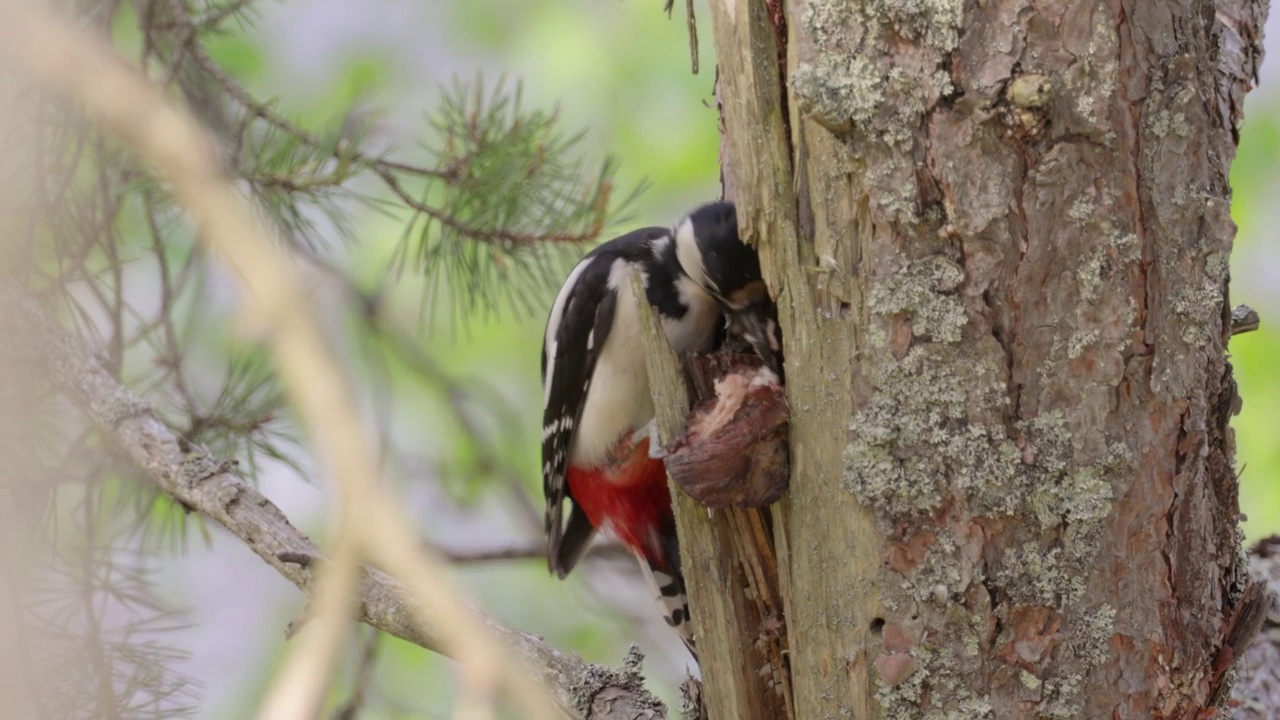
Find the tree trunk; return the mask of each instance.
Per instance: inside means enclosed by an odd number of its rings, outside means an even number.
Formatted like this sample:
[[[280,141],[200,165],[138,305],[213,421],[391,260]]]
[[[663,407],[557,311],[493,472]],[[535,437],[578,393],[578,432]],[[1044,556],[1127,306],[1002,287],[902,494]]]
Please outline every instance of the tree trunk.
[[[746,236],[759,246],[784,329],[792,452],[791,490],[772,510],[788,640],[794,718],[941,717],[1196,718],[1221,696],[1246,577],[1241,555],[1230,418],[1239,405],[1225,353],[1228,336],[1228,257],[1233,237],[1228,176],[1244,94],[1255,80],[1264,0],[973,0],[714,0],[712,9],[726,139],[723,162]],[[710,715],[718,714],[715,677],[708,677]]]

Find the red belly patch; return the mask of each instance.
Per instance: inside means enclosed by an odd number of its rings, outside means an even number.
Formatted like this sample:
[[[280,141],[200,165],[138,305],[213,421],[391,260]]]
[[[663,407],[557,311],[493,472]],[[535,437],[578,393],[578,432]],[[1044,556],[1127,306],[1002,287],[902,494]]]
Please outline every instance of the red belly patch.
[[[618,460],[607,466],[593,468],[569,467],[567,471],[568,486],[574,500],[597,530],[614,536],[632,551],[642,556],[656,569],[663,570],[668,566],[661,542],[662,528],[671,526],[672,508],[663,461],[648,457],[649,439],[644,437],[628,451],[624,446]]]

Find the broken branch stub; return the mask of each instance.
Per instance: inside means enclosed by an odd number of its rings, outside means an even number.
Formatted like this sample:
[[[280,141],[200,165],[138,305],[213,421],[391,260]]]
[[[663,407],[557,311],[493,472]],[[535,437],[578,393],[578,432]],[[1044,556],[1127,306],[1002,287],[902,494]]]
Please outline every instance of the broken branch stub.
[[[682,490],[708,508],[739,507],[762,507],[779,499],[787,487],[789,475],[788,435],[789,408],[776,375],[754,354],[694,354],[685,359],[684,368],[694,407],[684,432],[666,445],[665,461],[668,473]]]

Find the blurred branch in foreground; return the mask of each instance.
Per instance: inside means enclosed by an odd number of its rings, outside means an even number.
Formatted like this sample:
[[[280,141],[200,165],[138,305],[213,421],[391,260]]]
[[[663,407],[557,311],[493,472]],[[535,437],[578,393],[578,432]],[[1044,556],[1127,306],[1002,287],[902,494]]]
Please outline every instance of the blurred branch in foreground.
[[[546,673],[551,655],[525,637],[501,629],[459,601],[439,561],[416,545],[406,517],[383,485],[348,382],[327,346],[316,317],[289,265],[224,174],[205,131],[93,38],[78,34],[36,8],[16,4],[14,31],[2,33],[11,58],[41,81],[73,98],[101,125],[133,147],[170,181],[175,193],[203,228],[202,236],[238,273],[262,333],[267,334],[286,389],[313,433],[322,457],[333,470],[339,486],[338,535],[334,558],[321,573],[286,571],[281,552],[319,556],[319,549],[297,531],[271,502],[233,475],[234,462],[214,458],[184,443],[159,421],[148,404],[120,383],[71,339],[59,334],[53,318],[33,301],[5,288],[15,337],[31,339],[65,393],[172,497],[217,519],[295,583],[316,595],[314,609],[317,624],[294,652],[264,707],[266,717],[313,716],[324,695],[335,654],[343,642],[343,617],[353,605],[369,621],[372,591],[382,590],[403,627],[431,628],[422,635],[462,662],[462,687],[457,710],[463,717],[492,717],[498,687],[505,687],[531,717],[555,717],[551,696],[562,712],[573,713],[597,699],[596,694],[575,697],[583,678],[557,683]],[[405,578],[409,588],[400,589],[388,578],[369,586],[376,571],[360,572],[357,564],[367,557]],[[506,646],[519,639],[521,652],[514,659]],[[506,644],[494,632],[505,633]]]
[[[134,393],[114,380],[91,353],[60,331],[49,314],[34,301],[0,285],[0,332],[11,338],[29,341],[59,387],[165,492],[184,505],[217,521],[262,559],[304,592],[312,593],[316,586],[316,567],[324,552],[293,525],[277,506],[234,473],[235,464],[209,456],[199,448],[190,446],[155,418],[150,408]],[[639,679],[565,655],[528,633],[504,627],[480,615],[489,630],[519,656],[521,664],[539,674],[540,681],[554,694],[560,707],[586,718],[662,718],[659,704],[644,689]],[[421,623],[420,604],[407,595],[402,584],[378,569],[366,568],[361,577],[355,614],[358,620],[429,650],[443,653],[445,646],[438,629]],[[579,704],[597,697],[612,697],[617,714],[591,713]],[[309,557],[309,562],[288,562]]]

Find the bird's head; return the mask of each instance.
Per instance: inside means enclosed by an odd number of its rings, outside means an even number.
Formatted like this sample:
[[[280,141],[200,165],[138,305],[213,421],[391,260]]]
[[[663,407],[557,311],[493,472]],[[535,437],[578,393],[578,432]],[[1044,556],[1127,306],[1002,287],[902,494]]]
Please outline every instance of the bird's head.
[[[742,241],[739,235],[735,205],[727,202],[711,202],[696,208],[677,224],[674,231],[676,256],[683,272],[717,301],[728,318],[730,330],[741,335],[771,368],[780,372],[780,346],[775,307],[762,276],[757,252]]]

